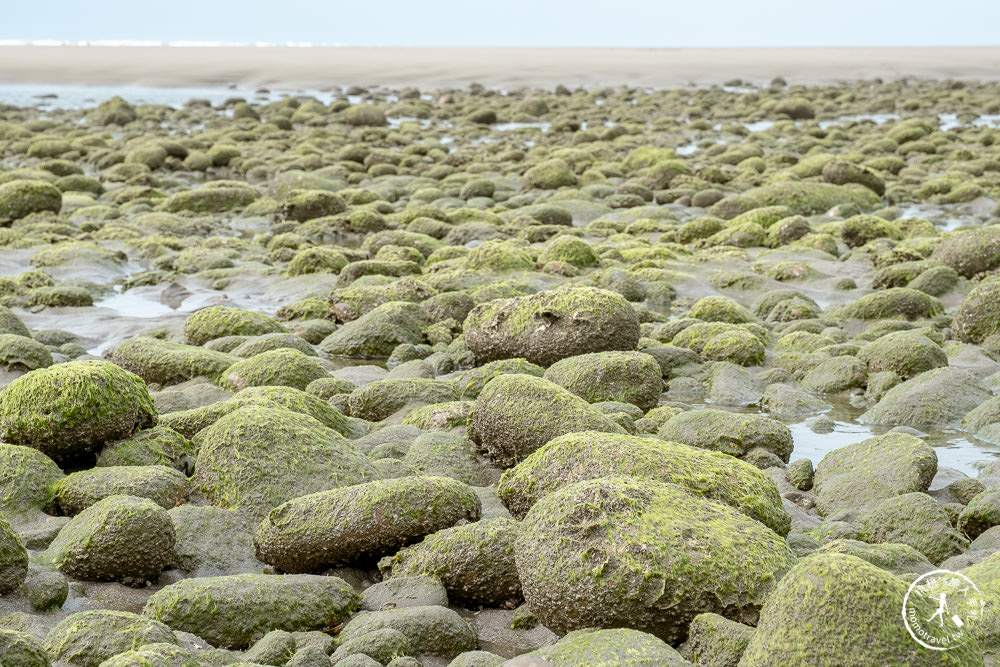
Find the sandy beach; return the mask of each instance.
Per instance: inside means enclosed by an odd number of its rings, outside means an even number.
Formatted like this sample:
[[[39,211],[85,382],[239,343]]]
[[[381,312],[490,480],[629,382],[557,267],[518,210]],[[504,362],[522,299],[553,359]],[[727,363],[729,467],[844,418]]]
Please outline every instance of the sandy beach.
[[[1000,77],[1000,47],[910,48],[779,48],[643,49],[403,48],[319,47],[315,48],[191,47],[58,47],[0,46],[0,82],[100,85],[182,86],[211,85],[273,86],[311,88],[350,84],[412,85],[438,87],[461,86],[474,81],[490,87],[553,86],[560,83],[571,86],[630,85],[657,88],[695,84],[706,85],[737,78],[759,83],[780,75],[791,83],[814,84],[878,77],[888,80],[906,77],[937,79],[995,80]]]

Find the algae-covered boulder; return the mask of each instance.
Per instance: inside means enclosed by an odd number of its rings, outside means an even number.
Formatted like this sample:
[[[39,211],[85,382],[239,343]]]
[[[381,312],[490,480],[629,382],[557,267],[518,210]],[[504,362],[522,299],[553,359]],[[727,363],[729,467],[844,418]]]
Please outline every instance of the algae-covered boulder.
[[[480,362],[512,358],[524,358],[531,362],[546,367],[561,359],[588,353],[615,350],[635,350],[639,336],[639,324],[637,315],[627,301],[617,293],[591,287],[574,287],[541,292],[529,296],[495,300],[479,305],[470,312],[463,325],[465,343]]]
[[[390,302],[381,305],[357,319],[347,323],[324,339],[318,347],[326,354],[366,358],[388,357],[399,344],[423,344],[426,329],[429,323],[425,312],[419,304],[406,302]]]
[[[272,386],[285,386],[303,390],[312,382],[330,375],[319,361],[298,350],[287,348],[280,348],[261,353],[233,364],[221,374],[220,383],[223,387],[232,391],[238,391],[249,387]]]
[[[20,219],[32,213],[48,212],[59,213],[62,207],[62,194],[57,187],[45,181],[33,180],[15,180],[0,184],[0,224],[5,223],[8,227],[12,221]]]
[[[5,306],[0,306],[0,333],[9,334],[30,338],[31,334],[28,328],[18,316],[9,308]]]
[[[716,667],[736,667],[754,631],[751,627],[735,622],[713,613],[697,615],[690,625],[688,639],[681,648],[684,655],[689,655],[695,664]]]
[[[46,346],[28,337],[12,334],[0,334],[0,368],[4,368],[9,371],[29,371],[50,366],[53,362],[52,354]]]
[[[477,642],[476,631],[456,612],[444,606],[415,606],[371,612],[361,612],[345,625],[339,636],[340,640],[345,643],[378,630],[387,629],[397,630],[406,636],[415,654],[452,658],[463,652],[475,649]]]
[[[167,625],[173,630],[193,633],[217,647],[242,649],[271,630],[308,631],[335,627],[348,618],[357,607],[360,598],[344,580],[334,576],[245,574],[232,576],[188,579],[167,586],[150,597],[143,611],[144,616]]]
[[[140,648],[125,652],[101,663],[100,667],[200,667],[200,663],[191,652],[178,646],[166,643],[147,644]]]
[[[841,228],[841,237],[848,248],[856,248],[876,239],[882,238],[899,239],[901,235],[899,228],[891,222],[874,215],[856,215],[845,220]]]
[[[418,476],[378,481],[298,497],[276,508],[259,524],[254,539],[258,559],[286,572],[317,572],[333,566],[368,560],[393,553],[401,547],[462,521],[478,521],[482,505],[472,488],[458,481],[442,477]]]
[[[909,545],[921,553],[934,563],[940,563],[949,557],[965,551],[970,543],[953,528],[946,511],[935,500],[925,493],[913,492],[887,498],[867,508],[856,520],[861,539],[872,544],[897,543]]]
[[[937,568],[924,555],[908,544],[892,543],[869,544],[864,542],[847,539],[836,539],[825,543],[813,552],[820,553],[832,552],[854,556],[898,576],[915,575],[925,574]]]
[[[103,662],[121,653],[140,648],[145,645],[166,643],[175,645],[179,642],[172,630],[162,623],[128,612],[104,610],[93,610],[73,614],[58,622],[46,635],[43,646],[51,658],[57,662],[75,667],[98,667]]]
[[[656,406],[663,387],[661,368],[655,358],[641,352],[612,352],[586,354],[567,358],[554,363],[545,373],[544,378],[566,389],[589,402],[617,401],[634,404],[643,410],[648,410]]]
[[[858,357],[866,363],[869,372],[874,373],[891,371],[903,379],[908,379],[930,370],[948,365],[948,359],[941,347],[921,333],[914,331],[902,331],[885,334],[860,350]]]
[[[159,425],[152,428],[140,431],[125,439],[106,444],[98,455],[97,466],[168,466],[185,473],[192,468],[196,452],[195,445],[179,433],[165,426]]]
[[[522,179],[523,187],[546,190],[552,190],[567,186],[573,186],[577,184],[577,176],[565,161],[560,159],[552,159],[533,166],[524,173]]]
[[[17,589],[25,579],[28,572],[28,554],[19,537],[5,517],[0,513],[0,595],[5,595]]]
[[[394,556],[378,563],[383,575],[400,576],[430,575],[439,578],[447,590],[449,600],[475,606],[499,607],[509,602],[520,602],[522,598],[521,588],[514,562],[514,542],[519,532],[520,522],[505,518],[494,518],[449,528],[433,533],[417,544],[402,549]]]
[[[489,381],[501,375],[508,374],[523,374],[541,377],[545,374],[545,369],[522,358],[515,358],[489,362],[478,367],[464,371],[455,376],[453,380],[461,399],[475,399]]]
[[[816,495],[816,506],[821,516],[829,516],[844,510],[856,510],[884,499],[908,493],[927,490],[937,471],[937,457],[933,448],[914,436],[902,433],[887,433],[831,451],[825,455],[816,468],[813,489]]]
[[[50,667],[50,660],[45,650],[38,641],[29,634],[13,630],[0,629],[0,667]]]
[[[402,460],[406,465],[422,474],[449,477],[474,486],[493,486],[500,478],[500,470],[489,464],[472,441],[455,433],[439,432],[421,434],[411,442]]]
[[[901,617],[908,583],[856,557],[835,553],[820,553],[804,558],[784,576],[762,609],[759,623],[739,663],[743,667],[798,665],[842,665],[847,655],[851,664],[962,665],[983,664],[979,647],[974,640],[948,651],[930,651],[914,641]],[[934,611],[929,601],[916,600],[923,618],[930,618]]]
[[[515,465],[554,437],[577,431],[602,431],[612,433],[624,433],[623,429],[613,421],[590,406],[587,402],[552,382],[531,375],[511,374],[497,377],[488,383],[477,397],[470,422],[470,438],[480,445],[492,461],[503,468]]]
[[[808,215],[823,213],[841,204],[854,204],[864,210],[871,210],[879,205],[879,197],[869,189],[857,184],[839,185],[802,181],[788,181],[769,184],[751,189],[741,194],[728,197],[714,205],[708,211],[710,215],[730,219],[744,212],[763,207],[780,205],[788,207],[791,214]]]
[[[925,372],[892,388],[870,409],[858,417],[858,422],[891,426],[902,425],[917,428],[940,427],[958,423],[965,415],[991,396],[974,374],[968,370],[952,367],[944,367]]]
[[[504,474],[498,488],[498,496],[516,518],[522,518],[539,499],[569,484],[584,480],[622,476],[675,484],[694,494],[728,505],[766,525],[780,535],[787,535],[791,520],[783,509],[777,487],[769,477],[753,466],[728,455],[652,438],[594,432],[580,432],[557,437]]]
[[[45,558],[64,574],[89,581],[117,581],[128,584],[141,585],[150,580],[155,581],[172,560],[176,536],[167,511],[149,499],[123,495],[113,495],[97,502],[81,512],[63,528],[45,553]]]
[[[911,320],[934,317],[943,314],[944,310],[940,300],[923,292],[907,287],[894,287],[883,290],[879,290],[863,296],[840,310],[843,317],[865,320],[872,320],[900,318]]]
[[[255,559],[252,535],[242,516],[235,512],[212,506],[197,506],[185,504],[172,509],[168,512],[173,523],[176,536],[174,565],[196,577],[259,573],[265,566]]]
[[[868,375],[868,367],[858,358],[846,355],[833,357],[819,363],[803,377],[801,384],[804,389],[820,393],[834,393],[857,388],[863,388],[867,385]]]
[[[992,488],[983,491],[972,498],[960,514],[956,526],[961,531],[970,538],[975,539],[984,532],[994,526],[1000,525],[1000,489]]]
[[[708,296],[700,299],[691,306],[687,316],[709,322],[725,322],[733,324],[739,324],[753,322],[754,318],[749,311],[727,297],[717,296]]]
[[[62,471],[50,458],[33,448],[0,443],[0,510],[7,519],[15,524],[30,522],[40,517],[42,510],[51,505],[54,495],[54,486],[63,476]]]
[[[953,321],[953,326],[956,338],[964,342],[979,344],[988,337],[996,333],[1000,327],[1000,282],[996,281],[979,283],[965,297],[954,314]]]
[[[515,546],[515,559],[527,604],[542,623],[557,632],[593,627],[629,627],[649,632],[668,642],[682,641],[691,620],[700,613],[713,612],[741,622],[755,623],[759,609],[780,578],[792,565],[795,557],[782,538],[762,524],[725,505],[697,497],[678,486],[648,480],[613,477],[573,483],[542,498],[529,511]]]
[[[54,488],[58,506],[67,516],[74,516],[102,499],[115,495],[125,495],[151,499],[166,510],[174,507],[186,498],[188,485],[186,475],[173,468],[157,465],[145,466],[98,467],[73,473],[59,481]]]
[[[966,278],[972,278],[976,275],[993,269],[1000,265],[1000,226],[988,226],[956,232],[949,236],[936,247],[931,255],[931,259],[939,261],[950,267]]]
[[[405,408],[412,408],[424,405],[454,401],[459,397],[454,383],[424,378],[399,378],[375,381],[358,388],[347,398],[351,416],[370,421],[379,421]]]
[[[209,341],[226,336],[239,335],[253,336],[286,331],[279,322],[268,316],[255,312],[227,306],[212,306],[196,311],[185,320],[184,331],[188,344],[201,345]]]
[[[376,479],[380,476],[370,462],[341,435],[310,416],[280,408],[247,406],[229,413],[200,433],[201,447],[192,486],[210,502],[223,508],[239,510],[259,519],[281,503],[302,495]]]
[[[657,433],[658,438],[721,452],[735,456],[743,456],[753,449],[761,448],[773,453],[787,463],[793,447],[791,431],[779,421],[761,415],[741,414],[713,409],[701,409],[679,413],[666,422]]]
[[[189,212],[194,213],[220,213],[247,206],[255,201],[260,197],[260,193],[250,185],[237,181],[212,181],[194,189],[177,192],[171,195],[160,205],[159,209],[169,213]]]
[[[137,375],[147,382],[163,385],[170,385],[184,382],[198,376],[204,376],[214,380],[224,371],[239,360],[232,355],[191,345],[187,345],[145,337],[137,337],[123,342],[111,349],[105,356],[116,364]]]
[[[236,393],[225,404],[233,409],[257,406],[267,408],[281,408],[313,417],[325,426],[334,430],[343,435],[348,436],[352,435],[352,428],[348,419],[338,410],[320,398],[293,387],[281,386],[262,386],[258,387],[249,387]]]
[[[360,635],[339,645],[330,659],[334,664],[348,664],[347,659],[351,656],[365,657],[375,660],[377,664],[386,664],[398,657],[411,655],[412,648],[408,637],[398,630],[391,628],[384,628]]]
[[[598,630],[578,630],[568,633],[557,642],[525,654],[505,663],[509,667],[534,667],[540,665],[556,667],[574,667],[580,665],[614,665],[618,667],[642,667],[655,665],[663,667],[683,667],[691,664],[667,643],[652,634],[628,628]]]
[[[34,447],[57,461],[70,458],[96,449],[106,442],[123,438],[140,429],[155,425],[157,416],[151,397],[142,379],[114,364],[103,361],[74,361],[33,371],[15,380],[0,392],[0,436],[5,442]]]
[[[304,222],[317,218],[336,215],[345,212],[347,207],[343,199],[336,193],[323,190],[301,190],[293,192],[289,198],[281,205],[280,213],[284,218],[300,222]]]

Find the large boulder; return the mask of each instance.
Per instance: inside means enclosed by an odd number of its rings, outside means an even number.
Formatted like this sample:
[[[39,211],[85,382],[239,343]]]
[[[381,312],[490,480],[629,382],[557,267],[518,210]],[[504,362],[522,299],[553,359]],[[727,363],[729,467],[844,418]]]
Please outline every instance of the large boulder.
[[[734,413],[715,409],[701,409],[682,412],[674,416],[661,427],[657,434],[660,438],[720,452],[739,457],[754,449],[761,448],[771,452],[787,463],[793,447],[791,432],[787,426],[776,420],[760,415]]]
[[[173,565],[196,577],[220,576],[262,572],[265,565],[256,560],[252,535],[243,518],[236,512],[212,506],[199,506],[185,504],[168,511],[176,533],[175,554]]]
[[[11,222],[25,217],[30,214],[44,212],[59,213],[62,207],[62,194],[58,188],[47,182],[39,180],[14,180],[0,185],[0,226],[10,226]]]
[[[178,639],[171,629],[162,623],[129,612],[102,610],[94,610],[76,613],[68,616],[52,627],[46,636],[43,645],[49,656],[59,664],[67,664],[76,667],[97,667],[103,662],[121,653],[151,644],[178,644]]]
[[[954,314],[953,321],[953,327],[956,338],[963,342],[979,344],[985,339],[1000,330],[1000,281],[993,280],[976,285],[965,297]]]
[[[952,556],[964,552],[970,543],[954,529],[947,513],[937,501],[925,493],[913,492],[887,498],[867,508],[856,520],[859,536],[865,541],[873,544],[896,543],[909,545],[921,553],[934,563],[939,563]]]
[[[165,587],[150,597],[143,611],[145,617],[161,622],[176,631],[192,633],[218,647],[243,649],[271,630],[308,631],[335,627],[348,618],[358,605],[359,597],[344,580],[334,576],[245,574],[232,576],[186,579]]]
[[[430,324],[426,313],[419,304],[404,302],[389,302],[379,306],[359,318],[345,324],[325,338],[319,345],[320,350],[330,355],[366,358],[379,358],[388,357],[399,344],[419,344],[424,342],[426,328]]]
[[[655,665],[661,667],[684,667],[691,664],[666,642],[648,633],[626,628],[598,630],[577,630],[567,634],[554,644],[540,648],[503,664],[508,667],[575,667],[581,665],[613,665],[617,667],[643,667]]]
[[[98,449],[106,442],[121,439],[140,429],[156,425],[157,413],[143,379],[112,363],[104,361],[75,361],[33,371],[15,380],[0,392],[0,436],[6,443],[29,446],[38,449],[58,462]]]
[[[910,331],[901,331],[887,334],[878,338],[860,350],[858,356],[867,366],[868,371],[872,373],[891,371],[903,379],[908,379],[930,370],[948,365],[948,359],[942,348],[920,332]]]
[[[278,505],[299,496],[376,479],[380,476],[369,460],[341,435],[310,416],[280,408],[249,406],[235,410],[224,416],[200,433],[201,447],[192,487],[210,502],[223,508],[239,510],[258,520]]]
[[[1000,265],[1000,227],[995,225],[955,233],[947,237],[931,254],[931,258],[947,265],[966,278],[971,278],[980,273],[988,271]]]
[[[613,433],[625,433],[619,425],[590,406],[586,401],[553,383],[531,375],[511,374],[497,377],[488,383],[477,397],[470,422],[470,438],[482,447],[488,456],[500,467],[510,467],[515,465],[554,437],[572,432],[589,430]]]
[[[926,491],[937,472],[937,457],[933,448],[918,438],[904,433],[887,433],[831,451],[824,456],[815,470],[813,490],[816,496],[816,506],[820,515],[827,516],[843,511],[854,511],[887,498],[918,491]]]
[[[196,311],[185,320],[184,329],[187,342],[194,345],[202,345],[211,340],[233,335],[254,336],[285,331],[284,327],[276,320],[268,316],[248,310],[226,306],[212,306]]]
[[[50,660],[45,650],[36,639],[27,633],[6,629],[0,629],[0,667],[50,667]]]
[[[762,524],[725,505],[694,496],[678,486],[642,479],[611,477],[574,483],[550,494],[531,507],[516,543],[515,560],[527,603],[541,623],[559,633],[591,627],[629,627],[647,631],[670,643],[684,640],[690,620],[700,613],[714,612],[740,622],[755,623],[759,609],[780,578],[792,565],[795,557],[782,538]]]
[[[0,513],[0,595],[5,595],[14,591],[24,582],[28,572],[28,554],[18,535],[4,516]]]
[[[978,644],[973,640],[949,651],[930,651],[914,641],[901,618],[908,583],[879,568],[853,556],[835,553],[821,553],[804,558],[782,578],[762,609],[758,625],[739,663],[741,667],[775,667],[787,665],[840,665],[848,655],[850,664],[927,666],[947,664],[962,665],[983,664]],[[924,618],[930,618],[934,610],[924,601],[914,597]]]
[[[659,364],[655,358],[641,352],[608,351],[581,355],[561,360],[550,366],[543,378],[561,386],[591,403],[607,401],[616,401],[634,404],[645,411],[655,407],[663,390],[662,372]]]
[[[167,511],[150,500],[133,496],[115,495],[101,500],[84,510],[63,527],[45,553],[43,558],[65,574],[88,581],[117,581],[128,584],[141,585],[157,579],[159,575],[174,559],[173,549],[176,539],[174,528]]]
[[[534,504],[552,492],[578,481],[619,476],[653,480],[677,485],[696,495],[730,506],[766,525],[780,535],[787,535],[791,519],[784,510],[778,489],[772,479],[755,467],[725,454],[652,438],[594,432],[579,432],[556,437],[503,475],[498,490],[499,497],[515,517],[523,518]]]
[[[476,631],[456,612],[444,606],[414,606],[373,612],[362,612],[347,622],[338,638],[345,643],[370,633],[387,628],[399,631],[407,637],[414,653],[451,659],[463,652],[475,649],[477,642]]]
[[[575,287],[541,292],[528,296],[494,300],[480,305],[473,309],[466,318],[463,327],[466,344],[480,362],[511,358],[522,358],[542,366],[548,366],[561,359],[588,353],[615,350],[635,350],[639,336],[639,320],[630,304],[619,294],[598,288]]]
[[[51,505],[54,497],[54,485],[64,477],[62,470],[48,457],[34,448],[0,443],[0,510],[8,520],[16,525],[30,522],[42,517],[42,511]]]
[[[167,466],[185,472],[193,468],[193,462],[196,456],[196,449],[193,443],[179,433],[165,426],[160,425],[140,431],[125,439],[109,443],[104,446],[97,457],[97,466]]]
[[[299,497],[276,508],[258,526],[254,539],[258,559],[287,573],[320,572],[330,567],[380,558],[437,531],[464,521],[477,521],[481,513],[480,500],[471,487],[450,478],[417,476],[371,482]]]
[[[454,401],[459,397],[454,383],[424,378],[395,378],[372,382],[360,387],[350,394],[347,401],[351,416],[370,421],[379,421],[405,408],[414,408],[424,405]]]
[[[504,359],[487,363],[460,373],[455,376],[453,381],[459,393],[459,398],[471,400],[476,398],[488,382],[495,378],[505,374],[522,374],[543,377],[545,369],[524,359]]]
[[[419,543],[402,549],[391,558],[384,559],[378,565],[384,575],[399,576],[431,575],[439,578],[447,590],[449,600],[472,606],[500,607],[508,603],[519,603],[522,598],[521,588],[514,562],[514,542],[519,533],[520,523],[509,518],[493,518],[445,529],[432,534]]]
[[[126,495],[151,499],[166,510],[176,506],[187,498],[188,482],[184,473],[169,467],[157,466],[132,466],[98,467],[73,473],[59,481],[54,488],[58,506],[65,515],[74,516],[102,499],[115,495]]]
[[[198,376],[204,376],[214,380],[239,359],[232,355],[192,345],[188,345],[145,337],[137,337],[122,342],[105,353],[105,357],[148,382],[166,386],[181,383]]]
[[[857,418],[862,423],[892,426],[902,425],[917,428],[938,428],[956,424],[969,412],[988,399],[991,395],[972,372],[961,368],[945,367],[925,372],[890,389],[877,404]]]
[[[287,348],[280,348],[261,353],[233,364],[223,372],[219,382],[223,387],[232,391],[239,391],[250,387],[271,386],[283,386],[303,390],[312,382],[318,379],[328,377],[329,373],[318,360],[298,350]]]

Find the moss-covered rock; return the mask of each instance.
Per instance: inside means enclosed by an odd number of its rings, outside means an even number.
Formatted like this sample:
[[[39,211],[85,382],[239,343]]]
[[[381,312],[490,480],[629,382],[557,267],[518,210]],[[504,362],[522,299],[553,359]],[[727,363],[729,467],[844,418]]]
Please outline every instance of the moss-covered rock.
[[[518,603],[522,600],[521,588],[514,562],[514,542],[519,532],[520,523],[506,518],[495,518],[445,529],[432,534],[419,543],[402,549],[394,557],[383,559],[378,566],[384,575],[395,576],[431,575],[441,580],[448,592],[449,600],[475,606],[498,607],[510,602]]]
[[[63,477],[63,473],[50,458],[33,448],[0,443],[0,510],[7,519],[15,524],[28,523],[38,518],[43,510],[51,505],[54,497],[54,487]]]
[[[260,197],[260,193],[253,187],[239,181],[213,181],[191,190],[186,190],[172,194],[159,206],[160,210],[170,213],[222,213],[250,205]]]
[[[902,236],[900,229],[892,223],[875,215],[857,215],[846,219],[840,229],[842,241],[850,248],[857,248],[877,239],[886,238],[899,240]]]
[[[304,222],[321,217],[337,215],[346,211],[347,207],[345,202],[338,194],[324,190],[299,190],[292,193],[284,202],[281,207],[280,212],[284,218],[300,222]]]
[[[73,517],[102,499],[115,495],[124,495],[150,499],[165,509],[170,509],[186,499],[188,488],[186,475],[176,469],[159,465],[142,466],[99,467],[75,472],[60,480],[54,487],[57,504],[63,513]]]
[[[835,393],[852,389],[863,388],[867,385],[868,377],[868,368],[865,363],[856,357],[846,355],[833,357],[821,362],[804,376],[801,383],[804,389],[820,393]]]
[[[353,429],[349,419],[335,408],[321,399],[295,388],[282,386],[264,386],[262,387],[250,387],[240,391],[224,404],[235,409],[246,407],[280,408],[313,417],[327,427],[345,436],[353,435]]]
[[[760,415],[742,414],[713,409],[702,409],[683,412],[673,417],[662,426],[657,435],[664,440],[679,442],[706,449],[723,452],[735,456],[743,456],[753,449],[762,448],[775,454],[783,461],[787,462],[793,447],[791,432],[785,425],[775,420]]]
[[[709,322],[726,322],[734,324],[748,323],[754,321],[753,316],[746,309],[730,299],[722,296],[708,296],[700,299],[691,306],[687,316]]]
[[[822,545],[815,549],[814,553],[824,553],[831,552],[854,556],[891,573],[898,576],[911,576],[923,574],[934,570],[935,566],[924,555],[908,544],[891,543],[875,544],[869,544],[860,541],[847,539],[835,539]]]
[[[541,163],[527,170],[522,177],[522,183],[525,188],[551,190],[576,185],[578,180],[575,173],[563,159],[553,159]]]
[[[508,374],[524,374],[539,377],[544,375],[545,369],[522,358],[516,358],[493,361],[460,373],[453,380],[461,399],[475,399],[489,381],[501,375]]]
[[[218,647],[242,649],[271,630],[300,631],[320,630],[334,627],[346,620],[357,607],[359,598],[344,580],[333,576],[296,575],[276,576],[245,574],[225,577],[213,577],[183,580],[162,589],[150,597],[143,612],[145,617],[161,622],[174,630],[192,633]]]
[[[971,343],[980,344],[987,338],[1000,330],[1000,281],[989,281],[975,286],[965,297],[954,314],[953,325],[955,336],[961,341]]]
[[[553,438],[566,433],[588,430],[622,434],[624,430],[612,420],[591,407],[587,402],[552,382],[531,375],[505,374],[491,380],[477,397],[470,422],[470,436],[496,464],[502,467],[512,467]],[[536,406],[544,405],[546,410],[538,411]]]
[[[707,361],[727,362],[742,366],[753,366],[761,364],[764,360],[765,354],[765,347],[761,339],[747,331],[737,328],[731,328],[719,332],[707,337],[701,350],[701,356]]]
[[[971,539],[974,539],[993,526],[1000,525],[1000,489],[987,489],[978,494],[968,503],[959,516],[956,527]]]
[[[200,437],[201,447],[192,487],[217,506],[239,510],[258,519],[280,504],[301,495],[377,479],[379,475],[370,462],[341,435],[310,416],[280,408],[246,406],[229,413],[204,430]]]
[[[193,345],[202,345],[209,341],[227,336],[238,335],[254,336],[285,331],[284,327],[271,317],[251,311],[225,306],[211,306],[195,312],[185,320],[184,328],[186,340]]]
[[[150,620],[129,612],[102,610],[74,613],[55,625],[46,635],[43,646],[51,658],[59,662],[77,667],[95,667],[121,653],[139,648],[146,645],[163,643],[175,645],[179,642],[171,629],[162,623]]]
[[[475,272],[488,272],[499,273],[517,271],[532,271],[535,267],[535,263],[531,256],[525,249],[511,243],[501,241],[491,240],[478,245],[461,260],[461,265],[466,271]]]
[[[189,440],[179,433],[165,426],[158,426],[140,431],[125,439],[107,443],[100,452],[97,459],[97,466],[166,466],[185,472],[193,468],[196,448]]]
[[[289,276],[295,276],[318,273],[339,273],[350,261],[340,252],[333,248],[323,247],[311,247],[298,251],[289,262],[287,272]]]
[[[64,574],[81,579],[93,581],[117,581],[133,585],[141,585],[150,580],[155,581],[159,575],[172,561],[175,536],[173,525],[165,509],[150,500],[127,495],[115,495],[100,500],[81,512],[63,528],[45,553],[44,558]]]
[[[16,590],[24,581],[28,571],[28,554],[18,535],[4,516],[0,513],[0,595],[5,595]]]
[[[902,425],[918,428],[939,427],[957,423],[970,411],[989,398],[990,394],[982,385],[974,374],[968,370],[952,367],[944,367],[925,372],[893,387],[870,409],[858,417],[858,422],[891,426]]]
[[[971,278],[980,273],[992,270],[1000,265],[1000,226],[989,226],[954,233],[946,238],[931,254],[931,258],[950,267],[966,278]]]
[[[345,643],[378,630],[387,629],[396,630],[407,636],[414,654],[452,658],[465,651],[475,649],[478,637],[472,627],[455,611],[443,606],[416,606],[372,612],[361,612],[345,625],[338,638]]]
[[[634,404],[645,411],[655,407],[663,390],[663,384],[660,366],[654,357],[640,352],[599,352],[566,358],[555,363],[544,374],[545,379],[562,387],[591,403],[606,401],[617,401]]]
[[[909,493],[926,491],[937,471],[937,457],[933,448],[918,438],[902,433],[887,433],[828,452],[816,468],[813,489],[816,495],[816,506],[821,516],[829,516],[845,510],[854,511],[887,498]]]
[[[854,664],[960,665],[980,664],[982,659],[978,645],[973,641],[949,651],[930,651],[914,641],[900,617],[908,584],[887,572],[856,557],[835,553],[820,553],[806,557],[786,574],[762,609],[759,623],[740,662],[743,667],[773,666],[798,664],[827,665],[842,664],[846,654]],[[920,612],[927,612],[921,618],[929,618],[933,612],[929,604],[920,601]],[[866,609],[864,614],[857,613],[857,609]]]
[[[515,517],[522,518],[539,499],[567,485],[583,480],[622,476],[674,484],[692,493],[733,507],[746,515],[763,523],[780,535],[788,534],[790,519],[782,507],[781,500],[774,482],[757,468],[724,454],[657,439],[595,432],[580,432],[556,437],[503,475],[498,491],[500,498]]]
[[[321,571],[332,566],[369,560],[393,553],[401,547],[464,520],[475,521],[480,517],[481,504],[471,487],[452,479],[420,476],[378,481],[298,497],[276,508],[258,527],[254,540],[258,558],[286,572],[308,572]]]
[[[825,183],[798,181],[788,181],[770,184],[751,189],[741,194],[727,197],[710,208],[708,214],[727,219],[757,208],[779,205],[788,207],[792,214],[809,215],[825,212],[841,204],[854,204],[864,210],[876,209],[880,202],[879,197],[873,192],[863,186],[852,184],[841,186]]]
[[[75,361],[33,371],[19,378],[0,391],[0,431],[5,442],[34,447],[58,461],[97,449],[106,442],[124,438],[139,429],[155,425],[157,416],[152,400],[142,379],[114,364],[102,361]]]
[[[349,322],[323,340],[318,347],[326,354],[365,358],[387,358],[399,344],[419,344],[424,342],[425,331],[429,323],[425,311],[417,303],[397,302],[390,302],[381,305],[357,319]]]
[[[345,664],[346,659],[351,656],[362,655],[376,660],[377,664],[386,664],[398,657],[407,656],[412,653],[412,648],[408,637],[398,630],[391,628],[384,628],[357,636],[339,645],[330,659],[334,665]]]
[[[934,317],[943,314],[944,310],[940,300],[925,293],[911,288],[901,287],[875,291],[862,297],[839,310],[843,317],[865,320],[875,320],[897,318],[909,320]]]
[[[52,354],[46,346],[28,337],[11,334],[0,334],[0,368],[5,368],[8,372],[15,371],[29,371],[50,366],[53,362]]]
[[[558,632],[589,627],[622,626],[645,630],[669,642],[682,641],[691,620],[700,613],[715,612],[737,621],[755,622],[762,603],[794,561],[793,553],[776,533],[732,508],[691,495],[679,487],[643,479],[612,477],[574,483],[545,496],[530,509],[516,543],[515,558],[526,601],[541,623]]]
[[[637,667],[648,665],[657,665],[665,667],[682,667],[690,664],[674,649],[664,641],[648,633],[626,628],[599,630],[578,630],[568,633],[557,642],[525,654],[505,663],[510,667],[531,667],[535,665],[550,665],[554,667],[572,667],[578,665]]]
[[[0,306],[0,333],[7,334],[12,334],[28,338],[31,334],[28,328],[23,322],[15,313],[5,306]]]
[[[690,657],[696,665],[703,665],[707,667],[736,667],[754,631],[751,627],[735,622],[713,613],[696,615],[690,626],[688,639],[681,648],[682,654]]]
[[[580,268],[585,268],[598,265],[599,261],[597,256],[590,244],[574,236],[560,235],[551,240],[542,251],[539,257],[539,263],[543,265],[552,262],[562,262]]]
[[[901,331],[884,335],[867,345],[859,351],[858,356],[867,366],[869,372],[874,373],[891,371],[903,379],[908,379],[930,370],[948,365],[948,359],[941,347],[921,333],[914,331]]]
[[[116,364],[137,375],[147,382],[165,385],[179,384],[198,376],[204,376],[214,380],[239,359],[232,355],[191,345],[187,345],[146,337],[137,337],[125,341],[112,348],[105,356]]]
[[[194,577],[221,576],[262,572],[264,565],[255,559],[251,532],[242,517],[236,512],[212,506],[199,506],[184,504],[168,511],[175,529],[176,537],[174,566],[187,572]]]
[[[824,181],[837,185],[844,185],[850,183],[860,184],[868,188],[880,197],[885,194],[886,184],[884,178],[870,168],[843,160],[830,160],[823,169],[822,173]]]
[[[100,667],[200,667],[200,663],[192,653],[178,646],[166,643],[154,643],[122,653],[101,663]]]
[[[379,421],[403,409],[456,400],[459,396],[452,382],[421,378],[400,378],[371,382],[355,390],[348,398],[348,404],[351,416],[370,421]]]
[[[319,361],[297,350],[289,348],[280,348],[261,353],[233,364],[221,374],[220,383],[227,390],[238,391],[249,387],[272,386],[284,386],[304,390],[311,382],[329,375],[327,371]]]
[[[59,213],[62,207],[62,194],[58,188],[48,182],[36,180],[15,180],[0,184],[0,224],[9,225],[12,221],[20,219],[32,213],[46,212]]]
[[[4,667],[50,667],[50,660],[45,650],[37,640],[27,633],[5,629],[0,629],[0,664]]]
[[[478,448],[473,442],[455,433],[423,433],[410,443],[405,454],[402,458],[403,463],[422,474],[449,477],[473,486],[493,486],[499,479],[501,472],[486,461]]]
[[[594,288],[577,287],[541,292],[530,296],[496,300],[482,304],[472,310],[463,324],[465,343],[481,362],[510,358],[524,358],[532,363],[547,366],[563,358],[592,352],[635,349],[639,333],[637,316],[626,300],[616,293]]]
[[[872,544],[897,543],[909,545],[921,553],[934,563],[938,563],[967,549],[969,542],[954,529],[946,511],[932,498],[925,493],[913,492],[887,498],[867,508],[856,520],[861,539]]]

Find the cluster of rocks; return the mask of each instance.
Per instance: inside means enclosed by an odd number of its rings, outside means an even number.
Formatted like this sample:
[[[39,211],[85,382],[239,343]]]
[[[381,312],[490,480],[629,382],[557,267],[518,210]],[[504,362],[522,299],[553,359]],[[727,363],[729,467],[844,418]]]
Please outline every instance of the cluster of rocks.
[[[965,572],[987,596],[986,614],[946,659],[964,666],[1000,657],[1000,464],[985,464],[977,478],[948,467],[939,434],[960,429],[977,442],[1000,444],[1000,233],[993,201],[1000,193],[1000,131],[973,119],[998,112],[997,84],[871,82],[805,89],[777,82],[759,89],[488,91],[355,90],[327,105],[306,97],[135,107],[117,97],[87,111],[0,108],[0,243],[14,268],[0,286],[0,667],[193,667],[716,665],[939,664],[946,658],[913,642],[899,615],[910,581],[939,567]],[[813,461],[797,455],[792,422],[821,438],[844,413],[870,431]],[[119,292],[175,310],[158,320],[110,319],[102,302]],[[941,128],[936,113],[957,111],[956,127]],[[845,116],[876,113],[885,124]]]

